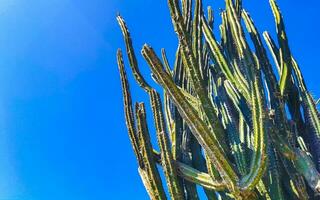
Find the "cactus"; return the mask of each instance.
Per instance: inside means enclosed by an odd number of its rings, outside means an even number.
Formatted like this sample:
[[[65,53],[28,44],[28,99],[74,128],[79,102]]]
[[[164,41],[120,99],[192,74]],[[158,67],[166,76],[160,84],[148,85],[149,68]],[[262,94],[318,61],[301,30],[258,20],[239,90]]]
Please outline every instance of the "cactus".
[[[221,12],[222,22],[220,26],[221,41],[217,40],[213,29],[214,25],[213,12],[209,6],[206,15],[201,0],[167,0],[174,28],[179,40],[173,68],[169,63],[164,48],[160,59],[149,45],[144,45],[141,52],[152,72],[152,77],[163,89],[163,95],[159,94],[145,79],[140,72],[128,27],[120,15],[116,16],[123,34],[130,66],[134,77],[141,88],[149,95],[159,149],[159,153],[153,148],[146,118],[146,109],[144,103],[137,103],[133,106],[121,49],[116,53],[122,84],[126,122],[133,149],[138,162],[138,171],[151,200],[162,200],[169,198],[178,200],[189,199],[201,199],[196,186],[204,188],[206,197],[211,200],[220,199],[315,199],[320,191],[320,118],[317,106],[320,100],[315,100],[308,90],[298,64],[291,53],[282,15],[275,0],[270,0],[270,5],[276,22],[277,42],[273,40],[268,32],[260,34],[248,12],[243,9],[241,0],[225,0],[227,6]],[[159,175],[162,168],[165,180]],[[268,57],[267,50],[273,57]]]

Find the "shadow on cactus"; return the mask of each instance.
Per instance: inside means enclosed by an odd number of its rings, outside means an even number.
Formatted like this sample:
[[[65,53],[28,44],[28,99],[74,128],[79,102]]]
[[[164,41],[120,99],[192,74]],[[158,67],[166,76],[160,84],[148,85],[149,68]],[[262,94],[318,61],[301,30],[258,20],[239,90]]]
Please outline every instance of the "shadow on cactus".
[[[277,43],[266,31],[261,35],[247,12],[243,9],[241,0],[226,0],[226,9],[221,11],[222,23],[219,27],[222,41],[217,41],[213,29],[214,25],[213,12],[209,6],[205,15],[201,0],[168,0],[172,21],[179,40],[175,58],[174,66],[170,67],[164,49],[160,59],[149,45],[143,45],[142,53],[152,72],[152,77],[165,90],[162,96],[147,83],[139,71],[137,60],[128,29],[122,17],[116,17],[124,36],[129,61],[135,80],[149,94],[160,152],[155,151],[151,142],[146,117],[145,103],[137,103],[133,106],[121,50],[118,50],[117,59],[121,77],[124,100],[125,115],[130,139],[138,162],[138,170],[147,191],[151,199],[167,199],[163,184],[167,184],[168,192],[171,199],[200,199],[196,186],[202,186],[208,199],[270,199],[274,200],[303,199],[315,199],[320,191],[320,124],[319,113],[316,106],[318,102],[309,93],[298,65],[290,51],[284,25],[283,19],[275,0],[269,0],[275,18],[277,34]],[[165,181],[161,179],[158,169],[163,169]],[[271,52],[272,58],[268,57],[267,50]],[[253,49],[249,47],[249,42],[253,44]]]

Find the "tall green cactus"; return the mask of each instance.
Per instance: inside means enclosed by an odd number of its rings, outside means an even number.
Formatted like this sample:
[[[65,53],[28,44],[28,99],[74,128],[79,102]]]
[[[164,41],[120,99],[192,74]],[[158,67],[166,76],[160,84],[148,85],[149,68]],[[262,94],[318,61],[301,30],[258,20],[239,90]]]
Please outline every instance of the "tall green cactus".
[[[320,116],[316,106],[320,100],[314,100],[308,90],[298,65],[291,53],[282,16],[275,0],[269,0],[275,18],[277,34],[277,44],[266,31],[261,36],[249,14],[243,9],[241,0],[225,0],[226,8],[221,11],[222,23],[220,27],[221,41],[217,41],[213,28],[214,21],[211,7],[209,7],[206,18],[201,0],[168,0],[173,25],[179,40],[173,69],[170,65],[164,49],[161,60],[149,45],[143,45],[142,55],[151,69],[153,78],[165,90],[161,96],[141,75],[129,31],[122,17],[117,16],[125,41],[130,66],[137,83],[149,94],[160,152],[155,151],[151,142],[146,117],[145,103],[138,103],[133,107],[121,49],[118,50],[117,57],[121,77],[126,121],[130,138],[138,163],[139,173],[151,199],[167,199],[166,194],[157,165],[163,169],[170,198],[179,200],[188,199],[200,199],[196,186],[202,186],[209,200],[222,199],[316,199],[320,188]],[[270,50],[277,71],[275,71],[268,57],[266,47]],[[246,33],[250,37],[254,50],[249,46]],[[277,80],[276,72],[281,77]],[[263,44],[263,37],[267,45]]]

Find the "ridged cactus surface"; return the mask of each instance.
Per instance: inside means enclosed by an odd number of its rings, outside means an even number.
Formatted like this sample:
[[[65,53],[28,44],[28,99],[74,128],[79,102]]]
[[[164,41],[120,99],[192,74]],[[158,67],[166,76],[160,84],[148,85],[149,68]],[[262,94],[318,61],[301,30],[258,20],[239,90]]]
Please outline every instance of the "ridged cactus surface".
[[[149,96],[156,133],[150,132],[148,128],[145,103],[133,104],[121,49],[117,54],[117,61],[121,77],[124,100],[125,117],[129,135],[138,165],[138,171],[151,200],[164,200],[169,198],[175,200],[196,200],[201,198],[198,192],[200,186],[209,200],[254,199],[286,200],[293,199],[317,199],[320,192],[320,116],[316,106],[320,100],[314,99],[308,90],[298,64],[291,53],[283,19],[275,0],[270,0],[270,5],[275,19],[277,38],[272,38],[268,32],[260,33],[249,14],[242,6],[242,0],[225,0],[225,9],[220,11],[222,22],[219,26],[215,24],[211,7],[204,9],[201,0],[168,0],[172,22],[179,41],[176,48],[175,61],[169,61],[163,48],[161,57],[147,44],[143,46],[141,53],[151,70],[154,81],[164,89],[160,94],[152,87],[140,73],[136,55],[128,28],[121,16],[116,17],[123,33],[128,58],[132,73],[136,81]],[[150,134],[156,134],[158,145],[151,143]],[[219,28],[220,36],[216,36],[215,28]],[[164,177],[160,176],[159,170],[163,170]],[[155,145],[159,147],[159,151],[154,150]]]

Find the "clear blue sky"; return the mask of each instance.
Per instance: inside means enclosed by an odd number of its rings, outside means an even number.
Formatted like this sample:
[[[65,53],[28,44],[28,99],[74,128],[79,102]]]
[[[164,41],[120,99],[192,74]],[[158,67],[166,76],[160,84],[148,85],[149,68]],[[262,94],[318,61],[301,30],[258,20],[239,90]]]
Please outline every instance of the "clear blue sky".
[[[117,0],[0,0],[0,200],[101,200],[148,199],[137,172],[137,164],[131,148],[125,127],[119,77],[115,59],[115,52],[118,47],[124,48],[122,37],[114,17],[119,10],[127,22],[133,37],[143,74],[148,76],[149,71],[145,63],[140,57],[140,48],[146,41],[158,51],[163,47],[167,48],[171,64],[177,41],[173,31],[165,0],[137,0],[133,1]],[[320,2],[316,0],[309,0],[307,4],[302,1],[278,0],[284,14],[291,47],[301,66],[310,89],[315,96],[320,97],[320,82],[319,51],[320,41],[316,37],[320,35],[319,8]],[[247,9],[258,24],[260,30],[270,30],[274,36],[275,27],[267,0],[252,1],[244,0]],[[144,93],[132,82],[133,94],[136,100],[146,100]],[[223,0],[207,1],[215,4],[214,8],[223,7]],[[310,28],[311,32],[307,33],[306,28]]]

